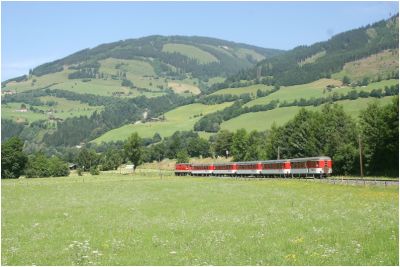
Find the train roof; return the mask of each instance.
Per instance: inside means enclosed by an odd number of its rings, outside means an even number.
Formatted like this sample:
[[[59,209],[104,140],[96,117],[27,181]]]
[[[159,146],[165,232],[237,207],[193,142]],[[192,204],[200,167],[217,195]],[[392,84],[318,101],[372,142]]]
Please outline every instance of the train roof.
[[[290,160],[288,159],[280,159],[278,160],[263,160],[257,161],[241,162],[236,162],[234,163],[241,164],[248,164],[263,163],[261,164],[270,163],[280,163],[287,162]]]
[[[316,157],[312,157],[300,158],[290,159],[291,162],[296,162],[310,160],[331,160],[331,158],[326,156],[320,156]]]
[[[260,162],[262,163],[279,163],[288,162],[291,160],[289,159],[281,159],[277,160],[264,160]]]

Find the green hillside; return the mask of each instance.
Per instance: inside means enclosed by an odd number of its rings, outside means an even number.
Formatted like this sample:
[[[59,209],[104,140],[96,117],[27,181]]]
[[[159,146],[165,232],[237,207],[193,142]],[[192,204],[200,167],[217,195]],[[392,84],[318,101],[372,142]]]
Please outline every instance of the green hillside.
[[[278,108],[273,110],[261,112],[247,113],[222,123],[221,128],[231,131],[235,131],[242,128],[246,129],[248,131],[255,130],[260,131],[264,131],[270,129],[274,122],[277,126],[282,125],[294,117],[301,108],[302,107],[295,106],[293,107],[286,107]],[[374,99],[370,98],[353,100],[349,100],[339,101],[335,103],[342,105],[345,111],[350,115],[354,117],[358,116],[360,111],[366,108],[369,102],[376,101],[381,104],[387,104],[394,98],[390,96],[391,97],[384,97],[380,99]],[[312,110],[321,108],[321,106],[316,107],[312,106],[303,107]]]
[[[353,81],[361,80],[366,77],[371,80],[375,80],[390,77],[393,72],[398,73],[399,71],[399,49],[392,49],[390,50],[386,50],[358,60],[346,63],[341,71],[332,75],[332,78],[342,80],[346,76],[350,78]]]
[[[258,98],[245,104],[245,106],[251,106],[263,104],[266,104],[273,100],[278,100],[281,102],[287,101],[288,102],[301,98],[308,99],[312,98],[325,97],[334,93],[342,94],[346,94],[353,90],[369,92],[375,89],[380,89],[384,90],[385,86],[390,86],[398,84],[398,80],[394,79],[371,83],[366,86],[359,86],[355,87],[347,86],[342,86],[342,83],[340,81],[331,79],[322,79],[320,80],[306,84],[282,87],[278,91],[271,94],[265,97]],[[333,85],[338,87],[333,88],[330,93],[327,89],[327,85]]]
[[[205,37],[165,36],[150,36],[137,39],[132,39],[101,45],[91,49],[85,49],[61,59],[41,65],[35,68],[25,77],[26,81],[13,82],[13,80],[24,80],[24,78],[18,79],[11,79],[2,83],[2,87],[10,90],[14,89],[19,90],[30,88],[34,78],[38,81],[36,87],[46,86],[54,82],[61,83],[70,75],[69,79],[98,79],[105,80],[112,79],[116,80],[127,79],[133,79],[134,85],[143,86],[136,78],[150,76],[177,79],[192,77],[207,80],[214,77],[230,75],[244,68],[250,67],[259,60],[265,59],[283,52],[275,49],[267,49],[254,46]],[[53,79],[47,77],[50,83],[39,81],[39,77],[56,73],[63,73],[63,79]]]
[[[85,49],[61,59],[41,65],[31,70],[29,74],[2,82],[2,90],[21,92],[45,88],[66,90],[77,93],[129,98],[141,96],[152,97],[161,96],[167,94],[172,90],[176,93],[189,96],[198,94],[217,81],[221,81],[243,68],[251,67],[258,61],[281,53],[284,51],[273,49],[267,49],[254,46],[205,37],[165,36],[150,36],[142,38],[126,40],[107,44],[103,44],[91,49]]]
[[[197,60],[202,64],[206,64],[214,62],[218,62],[218,59],[210,53],[200,49],[193,45],[179,44],[168,43],[163,45],[162,51],[168,53],[178,53]]]
[[[230,105],[232,103],[222,103],[224,104],[214,105],[192,104],[179,107],[169,112],[165,113],[165,121],[157,121],[144,123],[138,122],[134,124],[129,124],[108,132],[93,141],[97,143],[120,140],[124,140],[135,131],[142,137],[151,138],[157,133],[161,135],[161,137],[167,137],[178,131],[188,131],[192,130],[194,125],[203,115],[220,110]]]
[[[85,103],[78,101],[73,101],[62,98],[51,96],[47,96],[38,98],[44,103],[51,103],[51,105],[45,105],[33,106],[26,103],[27,112],[22,112],[18,111],[23,103],[15,102],[1,105],[2,119],[10,119],[19,122],[26,122],[30,123],[39,120],[48,120],[51,118],[56,118],[65,119],[71,117],[85,116],[89,116],[96,111],[100,111],[104,108],[101,106],[91,106]]]
[[[273,86],[269,86],[262,84],[257,84],[255,85],[247,86],[243,87],[233,88],[228,88],[219,90],[211,94],[212,95],[222,95],[226,94],[239,95],[246,93],[250,93],[251,94],[256,95],[257,91],[259,90],[264,91],[269,90],[273,88]]]
[[[399,32],[398,15],[387,20],[383,20],[367,26],[341,33],[334,36],[327,41],[316,43],[310,46],[299,46],[283,54],[263,60],[254,67],[232,76],[227,80],[230,82],[236,82],[242,80],[249,80],[264,79],[270,83],[276,83],[282,85],[292,85],[309,83],[324,77],[328,78],[344,69],[345,73],[350,67],[345,65],[356,60],[364,60],[372,55],[378,54],[378,59],[388,57],[390,62],[395,61],[394,63],[382,68],[376,68],[371,72],[363,70],[359,68],[362,73],[354,74],[353,77],[358,79],[366,77],[372,79],[380,75],[386,78],[389,72],[391,77],[398,76],[398,72],[396,72],[396,60],[398,63],[398,55],[391,51],[398,49],[399,37]],[[390,51],[385,54],[379,54],[379,52]],[[377,61],[376,65],[381,64]]]

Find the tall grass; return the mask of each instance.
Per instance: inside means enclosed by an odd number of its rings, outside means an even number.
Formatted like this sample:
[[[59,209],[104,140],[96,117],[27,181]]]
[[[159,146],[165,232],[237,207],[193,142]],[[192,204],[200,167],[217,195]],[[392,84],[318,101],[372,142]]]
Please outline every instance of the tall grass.
[[[240,265],[398,265],[398,224],[398,187],[382,187],[348,186],[293,180],[237,180],[233,179],[177,177],[169,175],[160,176],[155,173],[151,175],[129,175],[105,174],[95,177],[89,175],[81,177],[2,180],[2,265]]]

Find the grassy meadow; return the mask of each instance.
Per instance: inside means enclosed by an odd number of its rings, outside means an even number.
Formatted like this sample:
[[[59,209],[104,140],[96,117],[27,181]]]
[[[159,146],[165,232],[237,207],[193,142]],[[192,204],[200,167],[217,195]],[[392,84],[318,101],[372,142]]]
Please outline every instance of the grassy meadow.
[[[255,84],[257,85],[245,86],[247,87],[230,88],[222,89],[215,92],[210,95],[222,95],[226,94],[239,95],[247,93],[252,94],[253,94],[255,97],[258,90],[265,91],[270,90],[274,87],[262,84]]]
[[[218,62],[217,58],[211,54],[195,46],[183,44],[169,43],[168,44],[164,44],[162,50],[163,52],[172,53],[179,53],[188,57],[196,59],[201,64],[205,64],[214,62]]]
[[[149,138],[153,137],[155,133],[159,133],[163,137],[171,136],[175,131],[187,131],[192,130],[194,125],[202,116],[225,108],[231,105],[231,102],[225,102],[225,103],[213,105],[206,105],[197,103],[178,107],[166,113],[165,114],[165,121],[159,121],[135,124],[129,124],[107,132],[93,141],[97,143],[119,140],[126,140],[132,133],[137,132],[141,138]],[[203,135],[207,136],[209,135],[205,134]]]
[[[197,95],[201,93],[200,89],[197,86],[179,81],[173,82],[175,81],[171,81],[167,83],[168,87],[172,89],[174,92],[179,94],[186,93],[186,92],[191,93],[195,95]]]
[[[2,265],[398,265],[399,223],[398,186],[345,186],[301,180],[283,180],[277,179],[247,180],[208,178],[176,177],[165,173],[161,180],[158,174],[143,173],[133,175],[105,174],[96,177],[88,175],[79,177],[2,180]]]
[[[269,130],[274,122],[278,126],[282,125],[287,122],[295,116],[302,107],[297,106],[285,107],[273,109],[273,110],[243,114],[230,120],[226,121],[221,124],[221,129],[225,129],[231,131],[235,131],[241,128],[245,128],[249,131],[253,130],[262,131]],[[361,98],[354,100],[349,100],[337,101],[336,103],[343,106],[344,111],[356,119],[359,115],[360,111],[366,109],[369,103],[376,101],[382,105],[389,104],[395,96],[389,96],[377,99],[375,98]],[[322,108],[322,106],[306,106],[305,109],[310,110],[318,110]]]
[[[250,106],[266,104],[273,100],[278,100],[281,102],[286,101],[291,102],[295,100],[300,100],[301,98],[308,99],[313,97],[317,98],[321,97],[325,97],[336,92],[340,94],[346,94],[354,89],[349,86],[341,86],[341,82],[337,80],[331,79],[321,79],[307,84],[306,84],[283,87],[283,85],[278,91],[271,94],[265,97],[258,98],[249,102],[244,105],[250,107]],[[371,83],[366,86],[356,87],[355,90],[360,91],[364,91],[369,92],[375,89],[384,89],[385,86],[390,86],[398,84],[398,79],[392,79],[390,80],[385,80],[378,82]],[[334,88],[330,94],[326,90],[327,85],[334,85],[339,87]]]
[[[3,90],[15,90],[18,92],[23,92],[28,90],[37,89],[49,86],[62,83],[68,80],[68,75],[74,71],[70,70],[67,69],[62,71],[54,73],[47,74],[42,76],[33,76],[28,79],[29,80],[19,82],[15,82],[15,81],[7,83],[5,87],[1,89]]]
[[[65,119],[69,117],[80,116],[90,116],[95,110],[100,111],[105,107],[99,106],[91,106],[86,103],[83,103],[79,101],[68,100],[64,98],[62,98],[51,96],[46,96],[38,98],[43,102],[52,101],[58,103],[53,106],[35,106],[35,108],[44,112],[45,113],[34,112],[30,110],[26,112],[21,112],[15,111],[20,109],[22,103],[15,102],[11,103],[3,104],[1,107],[2,114],[2,118],[11,119],[15,121],[24,121],[31,122],[39,120],[47,120],[49,116],[48,112],[52,110],[52,115],[57,118]],[[26,104],[27,108],[31,108],[29,104]]]

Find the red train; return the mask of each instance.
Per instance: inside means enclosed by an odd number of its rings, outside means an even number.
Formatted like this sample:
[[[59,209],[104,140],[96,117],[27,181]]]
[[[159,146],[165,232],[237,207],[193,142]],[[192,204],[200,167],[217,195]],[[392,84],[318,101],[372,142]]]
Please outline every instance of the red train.
[[[209,164],[183,163],[176,164],[175,171],[175,175],[211,176],[221,176],[244,177],[246,176],[261,177],[326,177],[332,175],[332,161],[330,157],[322,156],[317,157],[299,158],[292,159],[272,160],[262,161],[240,162],[214,163]]]

